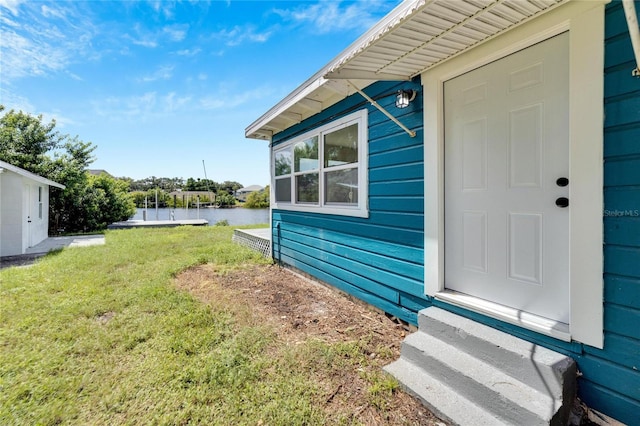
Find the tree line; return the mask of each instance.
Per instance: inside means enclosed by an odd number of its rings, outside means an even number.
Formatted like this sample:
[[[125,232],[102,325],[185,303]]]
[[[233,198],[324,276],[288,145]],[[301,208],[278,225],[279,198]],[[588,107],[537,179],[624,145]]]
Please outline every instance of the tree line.
[[[205,191],[217,193],[223,191],[233,195],[238,190],[244,186],[236,181],[226,181],[219,183],[209,179],[191,178],[185,179],[177,177],[170,178],[166,177],[158,177],[153,176],[138,180],[127,177],[119,178],[129,183],[130,191],[144,191],[160,189],[166,192],[173,192],[178,190],[187,191]]]
[[[234,192],[243,187],[237,182],[227,181],[219,183],[206,179],[158,178],[152,177],[136,181],[130,178],[117,178],[104,173],[97,176],[88,173],[88,168],[96,159],[93,153],[98,146],[55,130],[55,119],[45,124],[42,115],[35,116],[19,111],[11,110],[0,116],[0,160],[64,185],[64,190],[52,187],[50,192],[49,221],[49,234],[56,235],[62,233],[88,232],[105,229],[109,223],[126,220],[133,216],[144,197],[155,200],[156,190],[164,195],[162,199],[166,206],[179,207],[178,198],[167,195],[179,189],[186,191],[206,191],[212,193],[211,199],[202,198],[200,202],[217,203],[223,207],[235,204]],[[252,208],[268,207],[268,188],[261,193],[249,196],[245,206]],[[0,104],[0,113],[6,109]]]
[[[219,183],[209,179],[191,178],[185,179],[176,177],[172,178],[152,176],[138,181],[127,177],[118,178],[128,183],[137,207],[141,208],[150,203],[155,206],[157,196],[158,207],[166,207],[179,208],[187,206],[194,207],[198,204],[203,205],[214,205],[218,207],[233,207],[236,203],[235,193],[244,186],[236,181],[226,181]],[[177,191],[187,192],[191,191],[207,193],[194,197],[189,197],[185,194],[171,196]]]

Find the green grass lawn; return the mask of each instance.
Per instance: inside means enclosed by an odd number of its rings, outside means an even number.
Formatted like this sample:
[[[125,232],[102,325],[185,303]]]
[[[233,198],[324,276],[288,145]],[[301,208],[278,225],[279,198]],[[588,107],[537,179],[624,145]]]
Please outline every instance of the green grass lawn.
[[[189,295],[174,288],[172,281],[176,274],[193,265],[213,262],[222,271],[266,261],[257,254],[231,242],[232,229],[228,227],[182,227],[171,229],[137,229],[107,232],[106,245],[65,250],[46,256],[32,267],[0,269],[0,425],[37,424],[324,424],[328,415],[313,404],[318,390],[300,366],[300,352],[281,350],[273,357],[273,332],[265,326],[240,324],[230,311],[210,309]],[[319,353],[329,357],[332,349],[323,348]]]

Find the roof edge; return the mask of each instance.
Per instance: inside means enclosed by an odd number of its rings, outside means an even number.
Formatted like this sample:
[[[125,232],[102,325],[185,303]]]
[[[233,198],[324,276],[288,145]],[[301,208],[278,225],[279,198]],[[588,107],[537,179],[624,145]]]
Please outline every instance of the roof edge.
[[[18,167],[6,162],[0,160],[0,168],[8,170],[25,177],[44,184],[62,189],[66,189],[65,185],[58,183]]]
[[[368,30],[317,72],[256,120],[245,128],[245,138],[257,138],[253,135],[260,133],[260,129],[269,122],[305,97],[326,84],[330,73],[332,78],[336,78],[336,73],[343,64],[390,31],[406,19],[435,0],[405,0],[397,6],[376,24]],[[398,78],[399,81],[407,78]]]

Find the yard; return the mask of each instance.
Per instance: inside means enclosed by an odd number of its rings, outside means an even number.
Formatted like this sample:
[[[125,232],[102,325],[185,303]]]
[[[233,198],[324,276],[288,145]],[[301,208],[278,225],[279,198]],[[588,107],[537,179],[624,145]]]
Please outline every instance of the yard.
[[[434,425],[441,423],[415,400],[399,390],[397,382],[380,369],[397,357],[405,330],[384,315],[329,289],[271,265],[254,253],[231,242],[231,227],[184,227],[171,229],[108,231],[106,245],[65,250],[48,255],[32,267],[0,269],[0,424],[249,424],[253,425],[344,424]]]

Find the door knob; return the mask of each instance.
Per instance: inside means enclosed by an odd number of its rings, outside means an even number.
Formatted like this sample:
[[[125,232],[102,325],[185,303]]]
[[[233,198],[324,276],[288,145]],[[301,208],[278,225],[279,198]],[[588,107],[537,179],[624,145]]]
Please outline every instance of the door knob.
[[[555,203],[558,207],[563,208],[564,208],[568,207],[569,203],[569,199],[565,197],[560,197],[556,199]]]
[[[561,177],[556,180],[556,184],[560,187],[566,187],[569,183],[569,179],[565,177]]]

